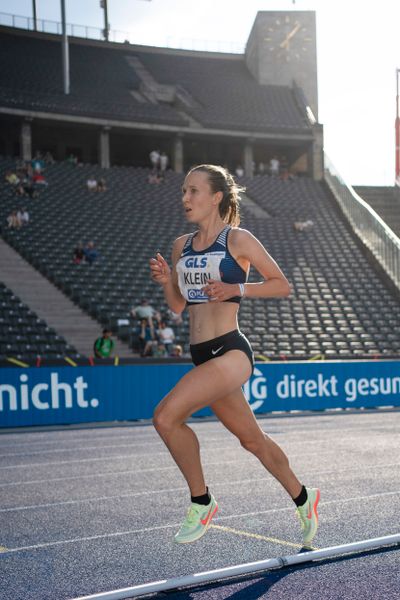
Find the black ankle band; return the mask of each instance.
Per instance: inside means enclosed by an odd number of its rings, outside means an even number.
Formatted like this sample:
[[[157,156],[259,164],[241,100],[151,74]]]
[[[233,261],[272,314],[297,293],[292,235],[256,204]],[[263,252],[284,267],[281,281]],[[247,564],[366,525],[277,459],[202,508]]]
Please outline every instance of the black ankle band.
[[[304,485],[303,484],[302,489],[298,497],[293,499],[297,507],[302,506],[307,501],[308,497],[307,491]]]
[[[198,496],[197,497],[191,496],[191,502],[194,503],[207,506],[211,501],[211,497],[208,490],[208,486],[206,489],[206,493],[204,495]]]

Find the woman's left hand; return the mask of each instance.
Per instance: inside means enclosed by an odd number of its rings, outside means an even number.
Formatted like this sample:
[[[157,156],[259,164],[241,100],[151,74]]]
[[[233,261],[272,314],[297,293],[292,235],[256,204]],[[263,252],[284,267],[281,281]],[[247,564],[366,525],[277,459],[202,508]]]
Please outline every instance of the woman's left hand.
[[[217,302],[221,302],[229,299],[236,296],[240,295],[239,291],[238,284],[232,284],[224,283],[220,281],[210,279],[207,285],[202,288],[202,291],[206,293],[209,297],[211,301]]]

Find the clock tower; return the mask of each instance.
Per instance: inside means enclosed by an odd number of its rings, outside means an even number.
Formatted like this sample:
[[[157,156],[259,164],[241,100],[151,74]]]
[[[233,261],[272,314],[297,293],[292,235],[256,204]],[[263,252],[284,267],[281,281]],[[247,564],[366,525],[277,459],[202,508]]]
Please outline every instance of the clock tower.
[[[279,85],[292,87],[294,82],[302,89],[309,105],[317,121],[318,119],[317,60],[316,47],[316,20],[314,11],[259,11],[257,15],[246,46],[246,64],[253,75],[260,84]]]

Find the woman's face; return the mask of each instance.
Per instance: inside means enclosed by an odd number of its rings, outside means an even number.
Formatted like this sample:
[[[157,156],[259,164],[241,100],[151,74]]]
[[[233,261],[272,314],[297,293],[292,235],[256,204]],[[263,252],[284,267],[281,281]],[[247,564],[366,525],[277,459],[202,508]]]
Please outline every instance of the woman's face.
[[[201,171],[193,171],[186,176],[182,189],[183,194],[182,199],[184,209],[187,220],[190,222],[198,223],[209,216],[218,206],[220,192],[216,194],[212,192],[209,181],[208,173]]]

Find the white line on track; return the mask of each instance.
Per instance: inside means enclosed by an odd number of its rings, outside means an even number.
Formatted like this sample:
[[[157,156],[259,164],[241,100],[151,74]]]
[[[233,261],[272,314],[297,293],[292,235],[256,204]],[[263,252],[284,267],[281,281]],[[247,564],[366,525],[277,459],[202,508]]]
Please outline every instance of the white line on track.
[[[32,480],[22,480],[0,483],[0,488],[22,485],[28,485],[54,482],[95,478],[102,477],[109,477],[133,474],[133,475],[150,472],[169,470],[176,468],[176,464],[159,467],[155,467],[142,469],[128,469],[117,471],[116,470],[67,476],[51,478],[44,478]],[[253,461],[253,457],[248,454],[244,454],[244,459],[239,459],[216,461],[204,461],[204,467],[229,464],[235,464],[250,463],[257,466],[259,464]],[[336,448],[325,451],[319,451],[317,456],[324,456],[332,454],[333,451],[335,455],[335,460],[337,463],[337,457],[340,451]],[[309,456],[315,456],[315,451],[306,453],[302,453],[302,457]],[[347,454],[349,450],[345,449],[341,451]],[[171,460],[167,453],[167,458]]]
[[[78,463],[102,461],[106,462],[111,460],[128,458],[131,459],[135,459],[139,458],[132,453],[125,455],[117,455],[98,457],[75,459],[60,461],[54,461],[34,463],[28,463],[13,465],[0,466],[0,470],[23,468],[27,468],[47,466],[55,466]],[[210,447],[212,448],[203,447],[202,452],[212,451],[212,452],[224,450],[231,450],[237,447],[237,444],[233,445],[231,444],[227,446]],[[142,456],[147,459],[151,456],[167,456],[168,454],[166,450],[161,452],[150,453]]]
[[[165,452],[149,452],[137,455],[132,454],[122,455],[116,455],[97,457],[78,459],[72,459],[61,461],[54,461],[34,463],[26,463],[11,465],[6,465],[0,466],[0,470],[37,467],[46,466],[55,466],[65,464],[70,464],[82,462],[99,461],[105,461],[124,458],[149,458],[153,456],[159,456],[167,454]],[[324,439],[316,439],[313,432],[313,439],[304,439],[290,441],[284,440],[280,441],[281,446],[289,452],[292,444],[299,445],[303,445],[331,443],[324,435]],[[205,440],[201,445],[203,451],[229,450],[238,447],[238,441],[233,435],[226,438],[228,445],[220,446],[213,446],[209,447],[204,444]],[[70,448],[64,451],[84,451],[90,449],[106,449],[109,447],[132,447],[136,445],[132,444],[123,444],[121,445],[92,447],[88,446],[79,448]],[[40,454],[43,452],[33,452],[31,453],[23,453],[22,455]],[[14,455],[2,455],[0,458],[5,459]],[[352,444],[355,445],[355,439],[352,435]],[[48,453],[52,454],[52,451],[47,450],[42,453]],[[367,438],[371,439],[371,433],[370,431]],[[342,436],[343,429],[339,432]],[[62,452],[65,450],[55,450]]]
[[[88,435],[87,429],[85,437],[77,436],[69,437],[65,436],[59,440],[42,440],[20,441],[10,444],[2,444],[2,439],[0,435],[0,451],[9,448],[20,448],[25,445],[32,449],[32,445],[48,444],[52,444],[58,448],[61,443],[69,444],[77,442],[85,442],[90,436],[92,442],[99,441],[102,445],[105,439],[115,440],[116,439],[121,440],[125,438],[132,440],[136,432],[136,428],[132,428],[132,433],[129,435],[119,435],[117,430],[114,435],[101,436],[100,434],[91,437],[92,430]],[[386,431],[388,427],[382,426],[381,428],[374,424],[372,429],[364,425],[344,428],[339,427],[315,428],[313,427],[300,429],[295,426],[289,427],[286,425],[282,426],[283,431],[276,431],[272,427],[270,432],[265,426],[265,433],[272,435],[296,435],[304,433],[312,433],[313,436],[320,433],[324,436],[328,433],[337,434],[338,430],[341,433],[351,432],[372,433],[379,433],[379,431]],[[211,422],[212,425],[217,425],[220,432],[213,437],[208,437],[206,433],[197,430],[199,425],[206,425],[206,423],[200,424],[189,423],[198,435],[203,435],[209,439],[220,439],[226,433],[219,422]],[[145,434],[139,433],[137,437],[149,439],[147,443],[150,447],[154,441],[159,441],[158,435],[153,431]],[[279,429],[278,422],[274,427]],[[5,453],[1,456],[12,456]],[[36,435],[28,432],[26,435]],[[266,420],[270,426],[271,421]],[[72,432],[64,432],[68,435]],[[145,441],[140,443],[146,445]],[[21,436],[26,434],[17,434]],[[47,434],[51,435],[52,431]]]
[[[161,489],[112,495],[110,496],[88,497],[72,500],[67,500],[56,502],[33,505],[20,506],[4,508],[0,508],[0,513],[32,510],[85,503],[109,501],[118,499],[131,498],[142,496],[169,493],[174,493],[187,490],[187,487],[175,487],[177,488]],[[316,469],[308,470],[307,474],[317,473],[321,475],[349,472],[378,469],[382,470],[388,468],[399,467],[400,463],[392,463],[388,464],[370,464],[360,468],[359,464],[355,467],[324,470]],[[210,485],[217,487],[246,484],[251,483],[264,483],[271,480],[272,476],[261,477],[259,476],[255,478],[241,479],[234,481],[214,481],[210,480]]]
[[[182,523],[171,523],[169,524],[156,526],[119,532],[115,532],[65,540],[59,540],[14,548],[9,548],[0,554],[0,561],[5,556],[11,553],[34,550],[44,548],[61,545],[93,541],[101,539],[120,537],[143,533],[153,532],[158,530],[178,527]],[[360,496],[323,502],[320,502],[319,506],[327,506],[329,505],[372,500],[389,496],[400,494],[400,490],[386,492],[364,496]],[[214,521],[225,521],[244,517],[261,515],[289,511],[293,511],[293,506],[245,513],[240,513],[214,518]]]
[[[139,442],[116,444],[107,444],[102,443],[98,445],[94,446],[85,445],[81,446],[77,446],[71,445],[62,449],[57,444],[57,448],[51,449],[31,451],[11,453],[6,453],[0,454],[0,459],[18,456],[28,456],[40,454],[48,454],[79,451],[96,450],[124,447],[130,447],[134,448],[139,447],[154,447],[154,445],[164,446],[160,438],[158,436],[153,438],[150,442],[145,442],[143,443]],[[230,441],[234,440],[233,436],[226,433],[218,436],[210,437],[207,436],[206,442],[211,441]],[[99,440],[101,443],[103,440]]]

